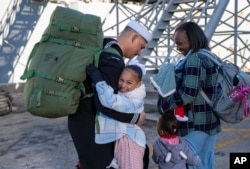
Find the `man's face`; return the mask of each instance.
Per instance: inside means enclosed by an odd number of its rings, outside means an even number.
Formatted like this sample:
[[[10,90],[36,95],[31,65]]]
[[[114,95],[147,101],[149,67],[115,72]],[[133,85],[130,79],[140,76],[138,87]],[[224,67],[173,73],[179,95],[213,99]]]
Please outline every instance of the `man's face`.
[[[189,40],[186,34],[186,31],[184,30],[179,30],[181,31],[177,31],[174,36],[174,41],[177,47],[177,50],[185,56],[188,52],[190,49],[190,45]]]

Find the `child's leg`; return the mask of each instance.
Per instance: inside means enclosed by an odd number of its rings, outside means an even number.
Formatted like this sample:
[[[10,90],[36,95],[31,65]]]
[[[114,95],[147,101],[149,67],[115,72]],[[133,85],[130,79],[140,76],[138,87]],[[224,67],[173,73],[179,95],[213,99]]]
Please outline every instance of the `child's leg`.
[[[125,135],[115,143],[115,156],[117,160],[118,164],[121,169],[143,169],[143,164],[144,148],[140,146],[134,142],[126,135]]]

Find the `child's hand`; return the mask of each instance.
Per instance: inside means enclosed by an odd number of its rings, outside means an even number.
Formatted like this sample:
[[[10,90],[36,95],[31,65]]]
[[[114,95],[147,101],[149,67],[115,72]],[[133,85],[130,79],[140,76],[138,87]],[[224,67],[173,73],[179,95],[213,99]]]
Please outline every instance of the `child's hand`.
[[[86,72],[90,77],[91,78],[93,83],[95,84],[100,81],[103,81],[103,79],[100,72],[99,72],[98,68],[97,68],[92,64],[88,65],[86,67]]]

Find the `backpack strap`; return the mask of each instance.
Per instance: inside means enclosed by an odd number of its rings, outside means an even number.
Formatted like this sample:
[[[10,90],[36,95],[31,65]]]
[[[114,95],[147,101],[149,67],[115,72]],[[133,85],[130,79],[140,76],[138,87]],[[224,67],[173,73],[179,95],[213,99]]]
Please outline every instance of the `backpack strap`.
[[[103,48],[101,51],[96,52],[95,56],[94,57],[94,63],[97,68],[99,64],[100,53],[101,54],[103,52],[105,52],[113,54],[120,55],[120,53],[114,48],[110,46],[108,47]],[[116,42],[115,40],[114,42]]]
[[[213,105],[212,102],[208,97],[205,92],[201,89],[200,93],[205,100],[207,102],[210,107],[214,106]]]
[[[111,47],[106,47],[108,48],[105,48],[96,52],[94,56],[94,63],[95,67],[97,67],[98,69],[99,63],[100,54],[103,52],[106,52],[118,55],[120,55],[120,54],[115,48]],[[85,85],[86,84],[81,83],[82,85],[78,87],[82,91],[83,97],[81,98],[85,98],[92,97],[94,95],[93,92],[87,93],[87,91]],[[94,86],[93,84],[92,87]],[[116,42],[115,40],[114,42]]]
[[[223,62],[221,59],[211,52],[207,50],[202,50],[197,53],[199,53],[204,55],[212,61],[219,67],[223,66],[222,65],[222,61]],[[213,104],[212,102],[208,97],[206,93],[201,89],[200,93],[205,100],[211,108],[212,106],[213,108]]]
[[[199,53],[204,55],[210,59],[212,61],[219,67],[221,67],[223,63],[223,61],[213,53],[210,51],[206,50],[202,50],[197,53]]]
[[[74,25],[71,25],[56,21],[54,21],[53,20],[52,25],[58,27],[60,30],[65,31],[79,33],[85,33],[95,35],[97,34],[97,31],[94,29],[86,29],[78,27]]]
[[[71,40],[67,40],[59,38],[57,38],[44,34],[46,35],[43,35],[40,41],[43,42],[47,42],[47,41],[59,44],[64,45],[72,46],[84,49],[88,49],[93,51],[97,51],[101,49],[97,48],[94,48],[91,46],[75,41]]]

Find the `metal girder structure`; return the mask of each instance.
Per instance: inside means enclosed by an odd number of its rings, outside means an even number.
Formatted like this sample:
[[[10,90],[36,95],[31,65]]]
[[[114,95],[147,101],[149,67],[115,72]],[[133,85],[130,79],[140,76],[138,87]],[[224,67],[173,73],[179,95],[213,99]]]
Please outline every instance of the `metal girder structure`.
[[[125,3],[126,2],[120,2],[116,0],[112,3],[114,3],[113,7],[110,10],[103,21],[103,27],[104,33],[109,31],[113,31],[113,35],[108,35],[111,37],[117,37],[122,30],[123,29],[119,28],[124,26],[123,23],[125,23],[132,19],[138,20],[138,21],[143,23],[147,27],[151,30],[154,28],[154,24],[152,23],[153,19],[151,17],[155,16],[156,15],[163,10],[159,8],[161,8],[165,6],[167,0],[164,0],[164,3],[161,3],[161,0],[152,2],[154,3],[149,2],[153,0],[146,0],[143,5],[143,3],[138,2],[134,1],[134,2],[130,1]],[[115,18],[111,17],[113,18],[109,17],[112,15],[113,16],[115,15],[116,22],[112,22],[112,24],[107,24],[109,26],[106,26],[106,23],[110,18],[113,19]],[[120,17],[123,16],[122,18]]]
[[[142,52],[142,56],[137,58],[141,61],[145,63],[147,70],[158,70],[163,62],[167,62],[178,61],[181,57],[176,50],[172,38],[174,30],[181,22],[190,21],[195,21],[203,28],[210,41],[210,46],[213,52],[223,59],[229,60],[235,63],[244,70],[250,72],[250,17],[250,0],[159,0],[121,0],[114,0],[113,4],[107,6],[110,7],[106,11],[110,9],[108,13],[104,12],[103,27],[106,36],[117,37],[124,27],[128,20],[135,19],[143,23],[149,30],[153,32],[153,38]],[[5,83],[12,81],[19,76],[16,70],[17,67],[23,67],[24,62],[20,61],[21,56],[28,55],[24,53],[25,46],[29,40],[36,25],[47,4],[47,1],[37,2],[21,0],[9,0],[1,3],[1,7],[6,6],[6,11],[1,11],[0,26],[0,81]]]
[[[217,54],[224,60],[229,60],[235,63],[239,66],[244,70],[250,72],[250,61],[249,63],[250,55],[250,28],[249,30],[250,24],[250,0],[244,0],[240,1],[236,0],[231,0],[229,7],[232,6],[235,7],[231,9],[229,8],[225,10],[222,18],[217,26],[217,28],[213,35],[210,45],[212,49],[217,49]]]
[[[189,21],[193,21],[197,23],[201,26],[205,28],[205,27],[210,20],[216,20],[212,23],[214,24],[218,23],[218,17],[214,18],[209,17],[213,14],[215,6],[218,6],[215,1],[209,1],[189,0],[183,1],[177,0],[169,1],[167,6],[164,10],[160,16],[159,21],[157,22],[153,32],[154,36],[153,40],[149,43],[146,49],[142,53],[144,58],[147,62],[158,61],[159,64],[152,64],[147,66],[156,69],[164,62],[169,62],[174,60],[178,61],[181,56],[178,56],[178,52],[175,51],[175,47],[173,41],[172,42],[173,33],[177,26],[182,22]],[[154,61],[152,58],[152,55],[155,55]],[[150,54],[150,50],[153,51]],[[227,2],[226,0],[222,2]],[[213,32],[213,30],[209,32]]]
[[[116,0],[112,9],[110,10],[109,15],[116,15],[116,23],[109,27],[105,28],[105,24],[109,18],[104,19],[103,23],[106,32],[111,29],[116,31],[113,37],[117,36],[122,29],[118,27],[128,20],[135,19],[145,24],[153,33],[153,39],[142,52],[142,57],[138,57],[138,59],[145,63],[147,70],[157,70],[163,62],[178,61],[182,56],[176,51],[174,43],[172,39],[173,33],[176,27],[182,22],[189,21],[193,21],[199,24],[204,30],[210,41],[211,50],[223,59],[229,60],[237,64],[243,69],[250,70],[250,66],[248,62],[250,58],[250,33],[249,29],[250,23],[250,4],[249,0],[243,0],[239,1],[235,0],[225,0],[221,1],[217,0],[158,0],[154,1],[150,0],[146,0],[142,3],[140,8],[134,9],[127,3],[123,2],[119,2]],[[120,19],[121,14],[127,16]]]

